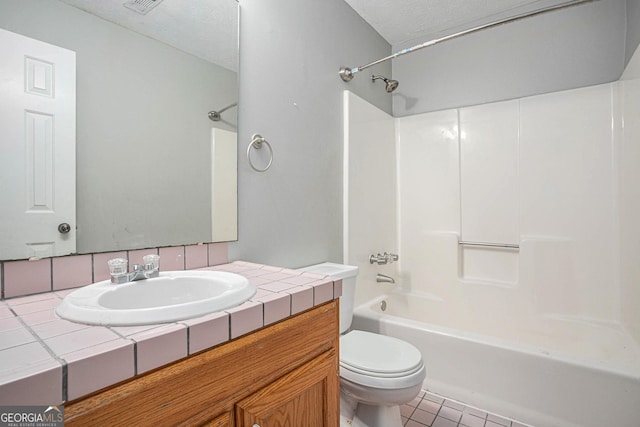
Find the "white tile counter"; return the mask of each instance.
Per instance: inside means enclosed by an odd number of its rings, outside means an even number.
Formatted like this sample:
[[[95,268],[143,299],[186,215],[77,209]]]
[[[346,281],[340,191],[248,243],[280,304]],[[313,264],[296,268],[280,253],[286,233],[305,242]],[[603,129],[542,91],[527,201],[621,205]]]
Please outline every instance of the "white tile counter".
[[[247,277],[259,290],[249,301],[234,308],[200,317],[164,324],[124,327],[107,327],[78,324],[60,318],[53,312],[64,296],[74,290],[57,291],[0,301],[0,405],[58,405],[228,341],[339,297],[342,292],[342,281],[337,278],[258,264],[238,261],[232,263],[201,269],[231,272]]]

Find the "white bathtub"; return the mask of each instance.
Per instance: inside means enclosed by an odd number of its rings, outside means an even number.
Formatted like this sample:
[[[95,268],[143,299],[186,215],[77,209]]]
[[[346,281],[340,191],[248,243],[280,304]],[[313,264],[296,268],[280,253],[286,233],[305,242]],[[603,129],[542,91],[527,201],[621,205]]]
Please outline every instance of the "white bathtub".
[[[539,427],[556,426],[569,427],[640,427],[640,346],[618,325],[600,323],[560,316],[511,314],[506,316],[469,307],[456,307],[430,295],[398,293],[385,295],[356,308],[352,327],[401,338],[418,347],[422,353],[427,370],[425,388],[448,397]]]

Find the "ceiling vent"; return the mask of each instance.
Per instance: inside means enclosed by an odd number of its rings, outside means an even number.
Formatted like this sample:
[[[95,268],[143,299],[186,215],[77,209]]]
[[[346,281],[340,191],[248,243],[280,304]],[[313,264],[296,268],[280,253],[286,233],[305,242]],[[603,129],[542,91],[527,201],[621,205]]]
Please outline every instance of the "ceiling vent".
[[[148,13],[152,9],[163,1],[161,0],[129,0],[122,5],[127,8],[144,15]]]

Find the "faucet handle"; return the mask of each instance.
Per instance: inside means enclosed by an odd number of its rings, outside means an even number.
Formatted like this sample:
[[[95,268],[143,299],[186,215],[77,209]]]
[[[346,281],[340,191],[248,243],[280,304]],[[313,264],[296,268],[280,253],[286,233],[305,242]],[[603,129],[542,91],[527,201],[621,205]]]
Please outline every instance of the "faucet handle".
[[[124,258],[115,258],[107,261],[111,278],[111,283],[124,283],[128,281],[128,260]]]
[[[159,274],[159,262],[160,256],[156,254],[148,254],[143,257],[143,266],[148,278],[149,277],[157,277]]]
[[[378,265],[382,265],[396,261],[398,261],[399,257],[397,254],[392,254],[387,252],[383,252],[385,253],[383,254],[378,253],[377,255],[370,255],[369,260],[371,264],[377,263]]]
[[[370,265],[371,264],[377,263],[379,265],[383,264],[387,264],[388,260],[386,256],[379,253],[376,255],[371,254],[369,258]]]
[[[124,258],[115,258],[107,261],[107,262],[111,276],[119,276],[128,273],[128,260]]]
[[[148,254],[143,257],[143,261],[144,269],[147,270],[158,270],[159,268],[159,262],[160,256],[155,254]]]
[[[390,263],[391,262],[397,261],[399,260],[399,256],[396,254],[389,253],[385,252],[384,255]]]

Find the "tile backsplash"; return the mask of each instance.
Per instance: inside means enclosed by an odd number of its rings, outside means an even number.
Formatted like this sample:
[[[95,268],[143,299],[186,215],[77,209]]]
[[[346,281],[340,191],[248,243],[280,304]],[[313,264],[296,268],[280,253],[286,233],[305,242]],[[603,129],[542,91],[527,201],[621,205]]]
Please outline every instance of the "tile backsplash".
[[[228,262],[228,246],[226,242],[182,246],[142,249],[124,251],[66,256],[33,260],[4,261],[0,263],[0,271],[1,299],[5,299],[22,296],[73,288],[109,279],[107,260],[119,257],[128,259],[130,266],[137,263],[141,263],[143,256],[150,253],[159,254],[161,270],[168,271],[199,268],[223,264]]]

